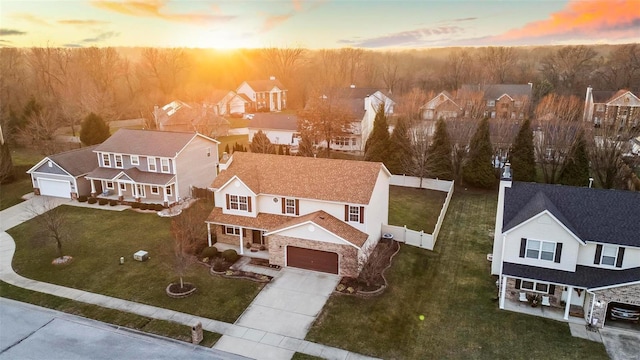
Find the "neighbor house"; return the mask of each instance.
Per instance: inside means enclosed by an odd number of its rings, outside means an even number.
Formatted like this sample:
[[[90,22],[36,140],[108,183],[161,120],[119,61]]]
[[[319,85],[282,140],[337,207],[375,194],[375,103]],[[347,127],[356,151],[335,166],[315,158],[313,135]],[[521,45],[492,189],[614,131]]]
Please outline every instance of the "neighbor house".
[[[93,149],[94,160],[97,159],[97,166],[84,177],[90,181],[91,195],[101,198],[114,199],[125,202],[159,203],[168,206],[190,196],[192,187],[207,188],[216,177],[218,161],[218,141],[194,132],[176,132],[120,129],[104,142]]]
[[[237,94],[244,96],[250,103],[251,110],[258,112],[273,112],[283,110],[287,108],[287,91],[279,80],[272,76],[269,80],[244,81],[236,90]]]
[[[212,91],[211,91],[205,102],[205,106],[211,109],[215,115],[224,116],[228,116],[234,114],[245,114],[251,102],[246,96],[238,94],[236,92],[228,90],[221,90],[217,89]]]
[[[636,192],[532,183],[512,182],[508,165],[500,184],[492,258],[491,273],[498,276],[499,308],[512,310],[529,309],[529,302],[533,303],[536,297],[544,311],[539,313],[566,322],[575,319],[600,327],[613,323],[610,316],[619,317],[619,311],[625,311],[629,314],[640,311],[640,193]]]
[[[88,196],[91,191],[90,182],[83,177],[98,166],[98,161],[93,151],[96,146],[91,146],[47,156],[26,172],[31,175],[33,188],[36,195],[41,195],[75,199],[79,196]]]
[[[586,92],[583,120],[592,123],[596,126],[600,126],[604,123],[609,124],[617,124],[621,126],[638,126],[640,123],[640,100],[637,95],[628,90],[608,91],[594,91],[590,85]]]
[[[248,125],[248,141],[252,142],[253,138],[258,131],[262,131],[273,145],[282,145],[297,148],[300,140],[298,129],[298,120],[297,115],[280,113],[256,113]]]
[[[154,117],[157,129],[162,131],[185,132],[197,132],[206,136],[214,138],[220,136],[225,136],[229,134],[230,122],[217,113],[218,109],[214,106],[205,104],[190,104],[176,100],[162,107],[155,107],[154,112]]]
[[[381,226],[387,224],[390,174],[382,163],[236,152],[233,156],[221,162],[219,175],[212,184],[216,206],[206,221],[208,228],[210,246],[214,237],[224,246],[230,246],[243,254],[255,256],[265,252],[271,265],[295,267],[348,276],[357,276],[370,253],[381,237]]]
[[[461,116],[474,118],[481,117],[508,119],[526,119],[529,115],[532,97],[532,83],[527,84],[499,84],[477,85],[465,84],[456,92],[456,103],[461,105],[464,111]]]
[[[444,120],[461,117],[464,113],[463,107],[458,104],[453,96],[448,91],[443,91],[424,105],[421,108],[422,120],[433,120],[444,119]]]

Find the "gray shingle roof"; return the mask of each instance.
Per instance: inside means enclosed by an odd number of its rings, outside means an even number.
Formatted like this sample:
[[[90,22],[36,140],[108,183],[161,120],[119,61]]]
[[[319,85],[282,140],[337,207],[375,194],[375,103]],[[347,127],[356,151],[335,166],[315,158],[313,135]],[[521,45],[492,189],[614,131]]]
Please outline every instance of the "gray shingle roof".
[[[517,182],[513,182],[511,188],[505,189],[505,199],[503,225],[503,232],[513,228],[537,214],[545,210],[550,212],[578,237],[584,241],[607,243],[628,246],[640,247],[640,192],[598,189],[557,185]]]
[[[151,156],[173,158],[181,150],[196,136],[196,132],[173,132],[145,130],[120,129],[104,142],[94,149],[95,152],[105,152]]]
[[[532,94],[532,87],[528,84],[498,84],[480,85],[464,84],[458,93],[458,98],[464,98],[466,93],[483,92],[485,100],[496,100],[503,95],[506,94],[513,98],[518,97],[523,97],[525,96],[530,98]]]
[[[109,181],[113,181],[121,173],[125,174],[134,181],[140,183],[158,185],[166,186],[175,181],[175,175],[162,173],[149,172],[143,171],[135,167],[126,169],[106,168],[99,167],[86,175],[87,178],[100,179]]]
[[[48,158],[75,177],[85,174],[89,172],[98,166],[97,155],[93,152],[96,146],[91,146],[83,148],[64,152],[48,156]]]
[[[257,129],[274,129],[296,131],[298,119],[296,115],[291,114],[273,113],[256,113],[253,119],[249,122],[248,128]]]
[[[589,289],[630,283],[640,281],[640,267],[637,267],[624,270],[617,270],[579,265],[576,265],[576,272],[565,271],[506,262],[503,265],[503,274],[512,276],[564,285],[570,285]]]

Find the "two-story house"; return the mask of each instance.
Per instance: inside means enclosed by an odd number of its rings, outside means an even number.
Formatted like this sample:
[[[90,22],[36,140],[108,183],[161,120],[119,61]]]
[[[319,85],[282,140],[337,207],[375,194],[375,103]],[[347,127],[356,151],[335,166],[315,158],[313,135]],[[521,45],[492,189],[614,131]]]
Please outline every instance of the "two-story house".
[[[233,91],[216,89],[210,92],[205,101],[205,107],[212,109],[213,113],[220,116],[227,116],[235,114],[244,114],[251,103],[245,95],[240,95]]]
[[[498,275],[499,309],[517,310],[537,295],[543,308],[548,309],[540,313],[558,320],[582,319],[589,324],[601,327],[614,319],[620,320],[620,312],[634,313],[640,311],[640,193],[635,192],[532,183],[512,182],[509,166],[506,166],[499,190],[492,258],[491,274]]]
[[[156,106],[153,113],[156,126],[156,129],[163,131],[184,132],[197,132],[206,136],[214,138],[220,136],[225,136],[229,133],[230,123],[217,112],[221,109],[209,104],[189,104],[179,100],[175,100],[161,107]]]
[[[237,88],[236,93],[246,97],[251,103],[251,107],[252,111],[261,112],[273,112],[283,110],[287,108],[287,91],[280,81],[273,76],[268,80],[245,81]]]
[[[636,126],[640,125],[640,100],[637,95],[628,90],[610,91],[594,91],[590,85],[586,91],[583,120],[594,124],[594,126],[600,126],[604,124],[610,125],[617,124],[620,126]]]
[[[388,207],[390,174],[382,163],[235,152],[233,156],[221,162],[219,175],[212,184],[216,206],[206,221],[208,229],[210,246],[214,233],[218,243],[231,245],[242,254],[253,255],[244,247],[267,251],[270,264],[295,267],[349,276],[357,276],[370,253],[381,237],[381,227],[388,222]]]
[[[98,166],[84,177],[90,181],[91,195],[101,198],[114,199],[125,202],[159,203],[167,206],[191,195],[191,187],[206,188],[216,178],[218,161],[218,141],[197,133],[120,129],[104,142],[93,149],[94,157],[97,157]]]
[[[446,91],[443,91],[421,107],[421,112],[423,120],[454,119],[462,116],[464,113],[463,107],[457,103],[453,95]]]
[[[462,116],[476,118],[481,116],[483,117],[505,119],[526,119],[529,115],[532,96],[532,89],[533,83],[527,84],[502,84],[474,85],[466,84],[461,87],[456,94],[456,102],[462,106],[464,110]]]

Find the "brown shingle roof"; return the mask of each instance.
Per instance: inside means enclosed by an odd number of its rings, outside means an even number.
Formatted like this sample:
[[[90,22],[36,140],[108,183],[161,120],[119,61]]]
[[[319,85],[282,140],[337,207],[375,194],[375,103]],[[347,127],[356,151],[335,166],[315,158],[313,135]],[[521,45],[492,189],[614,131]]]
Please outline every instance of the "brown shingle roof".
[[[317,211],[306,215],[295,218],[271,230],[271,232],[277,232],[277,231],[310,221],[319,226],[342,238],[359,247],[362,247],[368,238],[368,234],[365,233],[332,216],[324,211]]]
[[[222,208],[215,207],[208,217],[206,222],[223,225],[230,225],[262,230],[266,230],[268,231],[277,227],[291,219],[289,216],[265,213],[259,213],[255,218],[251,217],[226,214],[222,213]]]
[[[307,199],[311,199],[365,205],[369,203],[376,181],[381,170],[388,174],[382,163],[359,161],[317,158],[236,152],[232,158],[232,162],[228,169],[221,172],[212,184],[212,188],[219,189],[231,179],[236,176],[248,186],[255,194],[268,194]]]
[[[98,166],[97,156],[93,151],[97,146],[90,146],[83,148],[64,152],[48,156],[48,158],[65,170],[73,176],[79,176],[87,173]]]
[[[148,156],[154,156],[172,158],[181,150],[196,136],[196,132],[175,132],[144,130],[123,129],[119,130],[104,142],[94,149],[95,152],[107,152]]]

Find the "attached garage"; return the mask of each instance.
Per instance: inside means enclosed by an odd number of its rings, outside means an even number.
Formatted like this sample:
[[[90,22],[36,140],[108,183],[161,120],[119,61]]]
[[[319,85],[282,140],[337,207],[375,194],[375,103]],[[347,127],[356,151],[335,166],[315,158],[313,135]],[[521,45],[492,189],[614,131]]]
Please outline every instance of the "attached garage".
[[[338,274],[339,265],[338,254],[333,252],[323,251],[311,249],[292,246],[287,246],[287,252],[286,257],[288,266],[317,271],[335,274]]]
[[[71,185],[70,181],[64,180],[60,180],[41,178],[37,178],[38,186],[40,190],[40,195],[51,196],[56,197],[67,198],[71,198]]]
[[[607,307],[605,326],[613,326],[633,330],[640,331],[640,306],[631,304],[615,302],[610,302]]]

